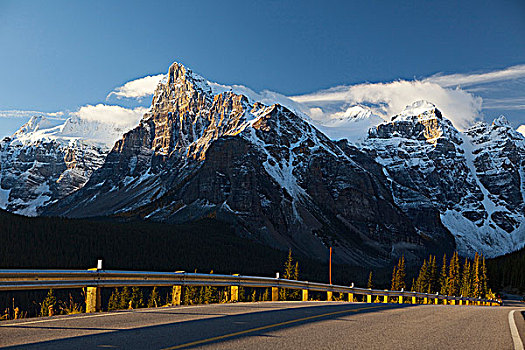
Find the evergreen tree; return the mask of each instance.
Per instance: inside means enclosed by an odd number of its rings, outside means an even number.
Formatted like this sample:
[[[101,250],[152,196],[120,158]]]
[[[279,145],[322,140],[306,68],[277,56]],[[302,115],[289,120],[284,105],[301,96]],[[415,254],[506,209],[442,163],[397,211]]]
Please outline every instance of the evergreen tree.
[[[438,278],[438,274],[436,260],[436,256],[434,256],[430,255],[429,260],[430,264],[429,264],[427,281],[428,279],[428,287],[426,291],[426,293],[435,293],[437,290],[437,286],[436,286]]]
[[[373,275],[372,271],[370,271],[368,280],[367,287],[368,289],[372,289],[373,287],[373,283],[372,278],[373,280]]]
[[[447,263],[446,254],[444,254],[443,257],[443,261],[441,271],[439,278],[439,293],[442,295],[446,295],[448,290],[447,287],[448,282],[447,271]]]
[[[472,292],[471,293],[473,297],[475,297],[479,298],[484,297],[481,290],[482,290],[480,274],[480,257],[476,251],[474,261],[472,265],[471,277],[472,281],[472,289],[471,287]]]
[[[484,256],[482,256],[482,262],[481,267],[480,278],[481,296],[486,297],[487,296],[489,292],[488,283],[487,270]]]
[[[282,274],[282,278],[285,279],[293,279],[295,268],[292,255],[292,251],[293,250],[289,249],[288,255],[286,260],[284,264],[284,270]],[[279,293],[279,300],[288,300],[291,295],[291,292],[286,288],[280,288]]]
[[[391,285],[391,289],[392,291],[399,290],[398,287],[397,280],[398,282],[397,275],[397,268],[398,267],[394,266],[392,274]]]
[[[460,294],[466,297],[470,297],[471,295],[471,291],[470,270],[470,264],[467,258],[465,260],[461,277],[461,279]]]
[[[428,279],[427,281],[428,275],[428,269],[427,262],[428,261],[424,260],[418,276],[416,282],[415,289],[413,289],[417,292],[425,292],[428,288]]]
[[[154,307],[158,307],[160,304],[161,303],[159,294],[158,293],[156,285],[151,292],[150,295],[147,305],[148,308]]]
[[[108,306],[108,310],[118,310],[119,308],[120,294],[118,288],[114,288],[111,295],[109,299]]]
[[[139,287],[132,287],[131,300],[130,298],[132,308],[135,309],[144,307],[144,297],[142,291]]]
[[[131,299],[131,293],[129,289],[129,287],[125,286],[120,294],[119,303],[119,309],[128,309],[129,307],[129,303]]]
[[[50,289],[46,297],[41,304],[41,316],[49,316],[50,309],[53,310],[55,309],[57,300],[52,289]]]
[[[406,276],[405,267],[405,259],[403,254],[402,256],[399,260],[397,267],[396,279],[396,283],[399,290],[406,288],[405,280]]]
[[[262,301],[268,301],[270,300],[269,293],[269,288],[265,288],[265,291],[262,297]]]
[[[447,291],[448,295],[453,296],[457,296],[459,292],[460,282],[460,271],[459,258],[457,252],[454,252],[450,262],[448,279],[447,284]]]
[[[413,292],[416,291],[417,287],[417,283],[415,279],[413,278],[412,277],[411,289],[409,290]]]

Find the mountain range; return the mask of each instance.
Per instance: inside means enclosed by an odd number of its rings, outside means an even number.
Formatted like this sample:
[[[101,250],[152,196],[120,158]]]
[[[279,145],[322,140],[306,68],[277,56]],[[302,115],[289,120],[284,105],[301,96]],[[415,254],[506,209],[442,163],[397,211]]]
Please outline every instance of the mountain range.
[[[179,63],[174,63],[157,87],[149,110],[135,128],[125,133],[115,126],[72,118],[57,126],[42,117],[34,117],[17,132],[0,142],[0,207],[18,214],[75,217],[109,216],[121,220],[140,219],[171,223],[182,223],[210,217],[232,224],[238,235],[281,249],[292,249],[315,258],[325,258],[328,246],[337,249],[337,262],[374,267],[388,266],[402,255],[409,261],[418,261],[430,254],[448,253],[457,250],[466,257],[478,252],[491,258],[519,249],[525,245],[525,139],[501,116],[491,124],[479,123],[461,133],[434,104],[418,100],[387,122],[374,116],[363,106],[356,106],[324,129],[283,104],[264,104],[232,91],[215,92],[207,81]],[[341,137],[345,130],[362,132],[364,136],[356,142]]]

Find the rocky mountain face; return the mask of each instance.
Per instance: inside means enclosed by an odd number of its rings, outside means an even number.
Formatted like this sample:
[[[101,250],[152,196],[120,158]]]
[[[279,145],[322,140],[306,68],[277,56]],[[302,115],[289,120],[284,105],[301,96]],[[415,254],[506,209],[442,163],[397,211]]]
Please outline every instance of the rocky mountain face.
[[[205,80],[176,62],[156,90],[151,109],[136,128],[126,134],[115,145],[101,168],[95,171],[84,187],[46,209],[44,214],[77,217],[103,215],[138,216],[152,220],[168,222],[180,222],[210,216],[234,223],[239,233],[278,248],[291,248],[318,258],[326,258],[327,246],[336,246],[338,262],[384,267],[402,254],[415,261],[430,252],[452,251],[455,247],[453,238],[439,220],[439,210],[430,208],[419,215],[427,218],[425,225],[418,225],[397,206],[392,196],[389,182],[381,166],[370,157],[345,141],[334,142],[300,117],[278,104],[267,106],[230,92],[213,95]]]
[[[32,118],[11,137],[4,138],[0,143],[0,208],[16,213],[32,216],[38,215],[43,207],[58,200],[79,189],[87,182],[93,171],[102,166],[109,149],[103,145],[86,142],[79,137],[70,136],[71,132],[79,129],[79,125],[85,124],[81,121],[71,118],[59,125],[45,117],[40,116]]]
[[[400,114],[370,130],[368,139],[363,143],[364,150],[384,167],[392,184],[392,193],[396,203],[412,218],[417,221],[422,220],[418,216],[422,209],[437,209],[440,213],[440,221],[454,234],[459,251],[466,256],[480,251],[489,256],[500,255],[519,248],[525,243],[525,228],[523,199],[524,139],[522,135],[513,130],[503,118],[496,119],[491,126],[480,123],[463,133],[456,130],[434,105],[424,101],[419,101],[408,107]]]

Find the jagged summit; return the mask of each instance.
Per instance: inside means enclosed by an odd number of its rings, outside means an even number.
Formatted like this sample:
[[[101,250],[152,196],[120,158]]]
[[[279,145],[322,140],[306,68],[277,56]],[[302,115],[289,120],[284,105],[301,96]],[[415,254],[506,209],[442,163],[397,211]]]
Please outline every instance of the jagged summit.
[[[428,112],[432,112],[432,111],[436,110],[436,108],[435,104],[425,100],[420,100],[413,102],[411,105],[407,105],[405,108],[398,116],[417,116],[423,114],[428,114]]]
[[[392,117],[390,122],[384,122],[369,130],[369,138],[383,138],[402,137],[415,140],[424,141],[435,146],[439,143],[442,138],[450,139],[453,142],[459,144],[462,142],[458,134],[458,130],[454,128],[450,120],[444,117],[439,109],[432,103],[425,101],[417,101],[406,107],[401,113]]]

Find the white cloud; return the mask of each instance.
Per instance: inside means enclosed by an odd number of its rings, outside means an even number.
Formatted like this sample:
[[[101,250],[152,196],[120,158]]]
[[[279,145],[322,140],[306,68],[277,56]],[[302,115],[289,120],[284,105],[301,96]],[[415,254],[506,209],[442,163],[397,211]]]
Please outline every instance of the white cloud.
[[[521,133],[521,134],[525,136],[525,124],[521,125],[517,128],[517,131]]]
[[[426,100],[436,105],[446,117],[450,119],[457,128],[464,129],[468,127],[479,118],[482,105],[482,99],[460,89],[445,88],[435,83],[427,81],[406,81],[402,80],[388,83],[367,83],[349,86],[340,86],[310,94],[291,97],[292,100],[300,104],[313,108],[319,119],[319,108],[324,112],[324,119],[332,119],[352,105],[362,104],[370,107],[373,113],[388,121],[392,116],[401,112],[407,106],[418,100]]]
[[[119,99],[124,98],[139,99],[153,94],[157,86],[160,81],[164,76],[164,74],[158,74],[160,75],[148,76],[134,80],[128,82],[122,86],[118,87],[108,94],[107,99],[113,96],[117,97]]]
[[[436,83],[444,87],[468,86],[480,84],[484,84],[516,79],[525,77],[525,65],[516,65],[500,70],[483,73],[466,74],[434,75],[423,80],[429,82]]]
[[[0,110],[0,118],[29,118],[36,115],[41,115],[53,117],[59,117],[63,116],[63,112],[58,112],[50,113],[38,111],[30,110]]]
[[[71,113],[71,114],[88,121],[94,121],[107,124],[110,124],[121,127],[124,129],[130,129],[138,124],[138,123],[144,114],[148,109],[143,107],[139,107],[132,109],[125,108],[120,106],[114,105],[96,104],[98,105],[88,105],[80,107],[78,111]]]

